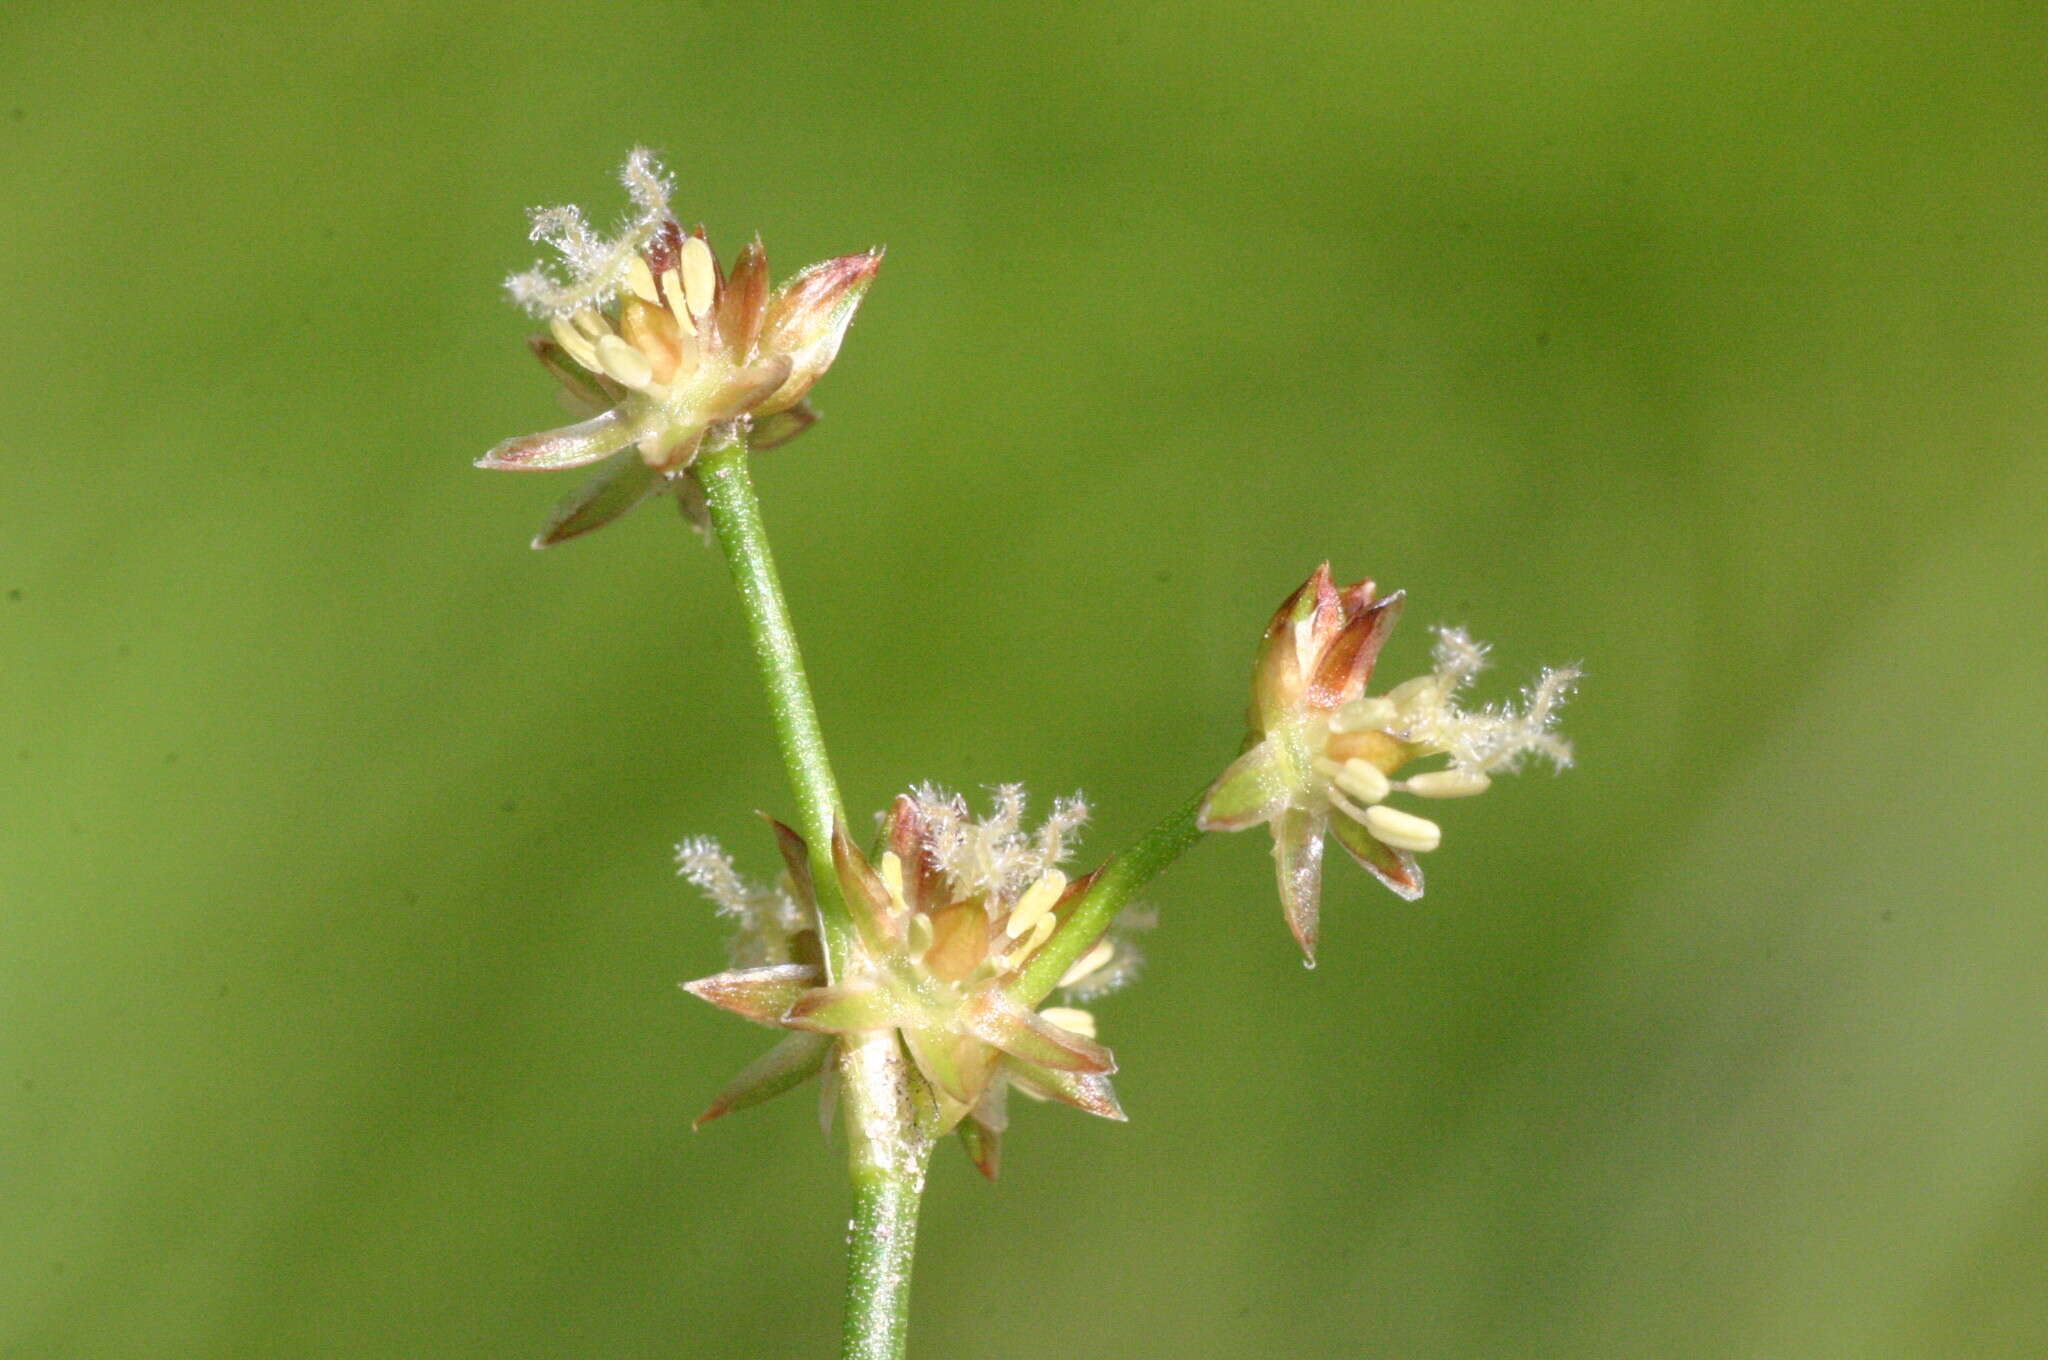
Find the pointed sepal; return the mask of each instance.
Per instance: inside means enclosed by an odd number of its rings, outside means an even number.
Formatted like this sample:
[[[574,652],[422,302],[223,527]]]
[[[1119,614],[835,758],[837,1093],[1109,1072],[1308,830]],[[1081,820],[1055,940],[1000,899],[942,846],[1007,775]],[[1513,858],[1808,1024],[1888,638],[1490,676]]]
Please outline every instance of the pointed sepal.
[[[575,425],[502,441],[476,462],[477,467],[495,470],[543,471],[580,466],[598,461],[628,446],[637,436],[620,409],[613,409]]]
[[[752,352],[762,333],[769,293],[768,269],[765,248],[758,234],[741,252],[718,300],[717,324],[719,335],[736,361],[744,361]]]
[[[790,893],[793,899],[799,903],[810,904],[816,900],[807,844],[799,833],[771,815],[763,812],[758,814],[770,827],[776,837],[778,852],[784,864]]]
[[[781,447],[805,432],[820,418],[817,411],[806,402],[799,402],[791,407],[766,416],[755,416],[748,444],[753,451],[761,452]]]
[[[601,528],[627,513],[663,487],[663,477],[643,460],[636,451],[629,450],[616,454],[554,508],[531,543],[535,549],[546,548]]]
[[[1205,831],[1238,831],[1273,819],[1287,803],[1295,779],[1280,738],[1269,736],[1241,754],[1212,785],[1198,813],[1198,826]]]
[[[780,1019],[786,1027],[836,1034],[861,1033],[890,1027],[898,1022],[899,1007],[890,992],[872,985],[851,984],[815,988],[804,993],[789,1006]]]
[[[715,1096],[711,1104],[692,1124],[695,1129],[726,1113],[756,1105],[794,1088],[817,1073],[824,1064],[834,1042],[827,1036],[809,1033],[795,1033],[787,1036],[744,1069]]]
[[[834,362],[845,333],[881,263],[883,251],[877,250],[834,258],[809,267],[784,284],[769,302],[762,338],[763,349],[790,354],[793,362],[786,383],[760,406],[760,412],[771,414],[795,405]]]
[[[1006,1078],[1026,1094],[1040,1100],[1057,1100],[1103,1118],[1123,1122],[1128,1121],[1107,1075],[1053,1070],[1013,1059],[1006,1059],[1003,1065]]]
[[[1002,1138],[1007,1125],[1007,1082],[995,1082],[957,1127],[956,1131],[964,1148],[979,1171],[991,1182],[997,1180],[1000,1171]]]
[[[822,979],[818,969],[802,964],[786,964],[735,970],[682,984],[683,989],[696,997],[758,1024],[778,1028],[799,1000],[817,988]]]
[[[985,986],[968,999],[961,1012],[962,1021],[975,1037],[1014,1058],[1054,1070],[1096,1073],[1114,1072],[1116,1063],[1110,1051],[1091,1038],[1059,1026],[1010,997],[1000,985]]]
[[[942,1116],[933,1132],[944,1132],[982,1097],[995,1070],[996,1054],[985,1045],[966,1038],[942,1022],[905,1022],[900,1031],[914,1064],[939,1098]]]
[[[1314,966],[1317,941],[1324,837],[1329,815],[1289,808],[1273,821],[1274,855],[1278,885],[1285,918],[1310,967]]]
[[[1399,591],[1376,601],[1371,600],[1372,582],[1362,582],[1341,596],[1340,613],[1342,620],[1316,660],[1313,671],[1309,676],[1305,696],[1310,705],[1323,709],[1334,709],[1362,695],[1374,664],[1403,607],[1406,595]]]
[[[836,874],[857,929],[872,950],[887,953],[893,943],[902,938],[905,926],[904,914],[873,867],[847,837],[843,828],[835,826],[832,849]]]
[[[1371,872],[1400,897],[1410,901],[1419,899],[1424,893],[1423,872],[1412,853],[1387,846],[1364,827],[1348,817],[1339,815],[1330,818],[1330,829],[1335,838],[1354,860]]]

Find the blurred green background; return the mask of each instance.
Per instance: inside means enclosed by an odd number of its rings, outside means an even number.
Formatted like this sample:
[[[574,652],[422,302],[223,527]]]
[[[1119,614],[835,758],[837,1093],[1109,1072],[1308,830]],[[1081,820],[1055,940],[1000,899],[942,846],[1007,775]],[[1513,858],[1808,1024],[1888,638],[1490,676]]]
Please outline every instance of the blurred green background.
[[[549,201],[619,210],[613,167],[635,141],[660,148],[727,252],[758,227],[778,270],[885,241],[890,259],[819,400],[827,421],[759,471],[848,798],[870,808],[913,780],[1091,793],[1104,854],[1210,776],[1235,747],[1254,634],[1318,559],[1412,593],[1383,674],[1409,674],[1441,619],[1496,642],[1504,688],[1544,661],[1585,660],[1577,769],[1452,807],[1422,905],[1332,867],[1321,969],[1304,973],[1272,902],[1262,837],[1218,838],[1161,880],[1146,981],[1101,1007],[1131,1125],[1026,1109],[993,1189],[948,1148],[928,1200],[912,1350],[923,1357],[2040,1357],[2048,1344],[2048,874],[2043,868],[2048,382],[2048,21],[2038,4],[1404,4],[1385,5],[673,6],[12,6],[0,20],[0,393],[0,1356],[15,1357],[819,1357],[836,1336],[844,1181],[802,1098],[691,1135],[688,1117],[764,1040],[675,991],[720,962],[719,928],[669,864],[679,836],[716,833],[759,875],[773,862],[753,809],[788,809],[722,566],[663,512],[543,555],[524,544],[566,480],[473,472],[472,456],[560,416],[498,283],[531,261],[522,210]]]

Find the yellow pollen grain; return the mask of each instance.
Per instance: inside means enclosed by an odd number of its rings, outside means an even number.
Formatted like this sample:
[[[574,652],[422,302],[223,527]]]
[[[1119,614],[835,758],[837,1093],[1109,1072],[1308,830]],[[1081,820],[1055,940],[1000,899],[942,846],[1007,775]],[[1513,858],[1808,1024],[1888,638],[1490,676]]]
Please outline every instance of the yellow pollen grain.
[[[1038,950],[1055,931],[1058,924],[1057,918],[1049,910],[1034,923],[1029,935],[1021,941],[1014,955],[1020,962],[1027,959]]]
[[[657,306],[661,304],[661,298],[650,268],[643,257],[636,252],[627,258],[627,280],[633,292],[644,301]]]
[[[1385,799],[1391,790],[1391,780],[1378,767],[1362,759],[1352,758],[1346,760],[1333,777],[1333,781],[1347,794],[1361,803],[1376,804]]]
[[[591,372],[601,372],[601,366],[594,349],[588,340],[572,326],[566,318],[557,316],[550,319],[550,330],[557,343],[578,363]]]
[[[1057,868],[1047,871],[1022,894],[1012,908],[1005,926],[1005,933],[1013,938],[1021,937],[1031,930],[1043,919],[1049,919],[1055,904],[1068,885],[1067,876]]]
[[[904,891],[904,877],[902,859],[893,851],[885,851],[877,867],[878,873],[893,904],[900,909],[908,909]]]
[[[710,249],[701,237],[691,236],[684,241],[681,252],[681,270],[688,310],[695,316],[701,317],[710,311],[716,300],[716,265]]]
[[[1114,957],[1115,947],[1110,940],[1101,940],[1087,953],[1078,960],[1061,976],[1056,985],[1061,988],[1071,987],[1102,969]]]
[[[1425,798],[1449,798],[1470,796],[1485,792],[1490,786],[1490,777],[1478,772],[1458,770],[1439,770],[1416,775],[1404,780],[1401,787],[1406,791]]]
[[[629,388],[644,389],[652,384],[653,372],[651,363],[641,351],[615,335],[607,334],[597,341],[597,354],[605,373]]]
[[[1384,729],[1397,718],[1397,708],[1383,696],[1358,699],[1338,709],[1328,721],[1332,732],[1346,732]]]
[[[1038,1012],[1041,1018],[1067,1031],[1092,1039],[1097,1036],[1096,1020],[1090,1011],[1070,1007],[1050,1007]]]
[[[1383,805],[1377,805],[1366,809],[1363,825],[1375,838],[1394,849],[1420,853],[1435,850],[1441,843],[1441,829],[1435,822]]]
[[[663,296],[669,309],[674,315],[685,334],[693,336],[696,332],[694,322],[690,315],[681,277],[676,268],[671,267],[663,271],[660,282]]]

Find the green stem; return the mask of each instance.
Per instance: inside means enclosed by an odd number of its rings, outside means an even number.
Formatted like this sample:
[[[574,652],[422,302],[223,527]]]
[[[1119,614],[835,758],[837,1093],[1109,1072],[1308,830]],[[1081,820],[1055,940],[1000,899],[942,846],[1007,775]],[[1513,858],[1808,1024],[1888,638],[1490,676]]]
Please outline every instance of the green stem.
[[[1206,788],[1156,824],[1135,843],[1112,859],[1100,870],[1060,926],[1008,989],[1018,1001],[1034,1008],[1054,990],[1060,977],[1093,946],[1134,895],[1196,842],[1203,833],[1197,823],[1197,814],[1208,793]]]
[[[921,1164],[914,1171],[856,1173],[856,1199],[849,1239],[849,1269],[841,1360],[903,1360],[907,1336],[910,1287],[924,1169]]]
[[[790,784],[798,802],[797,825],[807,844],[818,911],[831,977],[848,976],[856,948],[852,923],[832,860],[832,841],[844,814],[748,466],[744,441],[704,453],[692,468],[705,493],[713,528],[735,579]],[[904,1353],[918,1208],[931,1149],[908,1098],[911,1080],[892,1031],[843,1040],[839,1056],[856,1207],[848,1239],[849,1262],[843,1360],[900,1360]]]
[[[703,454],[692,469],[704,490],[713,527],[737,585],[758,666],[770,703],[779,747],[798,806],[797,827],[807,843],[829,970],[833,977],[845,975],[852,943],[852,924],[832,866],[832,835],[845,818],[788,608],[776,570],[757,496],[747,465],[747,445],[740,441]]]

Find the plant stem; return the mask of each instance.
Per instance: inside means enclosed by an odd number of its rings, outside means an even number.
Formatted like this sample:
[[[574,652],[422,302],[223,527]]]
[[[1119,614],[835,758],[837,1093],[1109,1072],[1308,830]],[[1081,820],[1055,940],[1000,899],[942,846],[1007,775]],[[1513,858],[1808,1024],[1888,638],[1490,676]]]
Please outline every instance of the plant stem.
[[[1100,870],[1060,926],[1010,986],[1010,995],[1034,1008],[1054,990],[1060,977],[1096,942],[1132,897],[1202,837],[1196,816],[1208,793],[1206,788],[1172,812]]]
[[[856,1202],[849,1233],[849,1262],[841,1360],[902,1360],[905,1350],[918,1211],[933,1143],[919,1131],[908,1097],[910,1075],[893,1033],[855,1038],[842,1057],[842,1070],[849,1092],[860,1088],[873,1097],[864,1108],[848,1107]]]
[[[829,972],[836,978],[845,974],[852,942],[851,921],[832,865],[832,834],[845,819],[788,607],[779,581],[757,495],[747,465],[747,445],[742,440],[702,454],[692,469],[705,492],[713,528],[738,588],[757,663],[770,703],[779,747],[798,806],[797,826],[808,848]]]
[[[704,488],[713,528],[735,579],[791,787],[798,801],[797,825],[807,844],[816,903],[831,977],[848,976],[853,959],[854,931],[833,863],[831,841],[845,818],[747,462],[747,446],[741,441],[702,454],[691,471]],[[856,1204],[848,1241],[849,1264],[843,1344],[844,1360],[900,1360],[904,1353],[918,1209],[931,1150],[910,1098],[911,1076],[893,1030],[843,1039],[839,1056]]]

